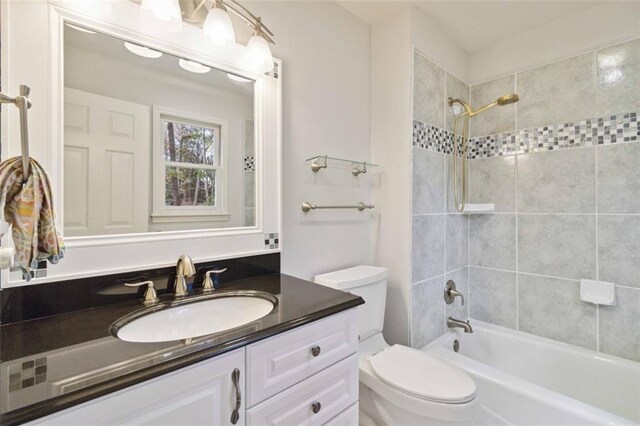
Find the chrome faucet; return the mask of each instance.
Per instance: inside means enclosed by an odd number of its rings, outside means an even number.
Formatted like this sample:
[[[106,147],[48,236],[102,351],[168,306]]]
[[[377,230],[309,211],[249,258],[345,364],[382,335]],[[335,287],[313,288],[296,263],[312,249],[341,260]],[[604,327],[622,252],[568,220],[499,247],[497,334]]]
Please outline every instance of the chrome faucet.
[[[176,275],[174,287],[175,289],[175,297],[182,297],[188,294],[186,281],[185,277],[189,277],[194,276],[196,272],[194,264],[191,258],[187,255],[182,254],[179,258],[176,265]]]
[[[447,326],[450,328],[461,328],[463,329],[465,333],[473,333],[473,330],[471,325],[470,324],[469,320],[465,321],[455,319],[451,317],[448,317],[447,322]]]

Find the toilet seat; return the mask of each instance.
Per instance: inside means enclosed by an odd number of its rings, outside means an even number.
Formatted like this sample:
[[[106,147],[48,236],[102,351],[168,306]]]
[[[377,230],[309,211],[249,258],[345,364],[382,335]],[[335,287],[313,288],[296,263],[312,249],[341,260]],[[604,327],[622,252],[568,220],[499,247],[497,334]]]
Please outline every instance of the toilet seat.
[[[369,357],[368,361],[375,376],[383,383],[403,393],[423,400],[445,404],[461,404],[474,400],[476,388],[475,383],[466,373],[439,360],[422,351],[399,345],[393,345],[374,355]]]

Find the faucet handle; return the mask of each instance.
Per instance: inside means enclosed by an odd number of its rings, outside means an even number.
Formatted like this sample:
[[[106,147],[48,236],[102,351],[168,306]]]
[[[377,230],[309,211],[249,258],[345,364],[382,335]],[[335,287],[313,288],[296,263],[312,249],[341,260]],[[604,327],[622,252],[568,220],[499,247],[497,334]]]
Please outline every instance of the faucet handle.
[[[455,283],[453,280],[449,280],[446,284],[444,292],[444,299],[447,304],[452,304],[456,297],[460,297],[462,306],[464,306],[464,296],[461,292],[457,291]]]
[[[123,285],[130,287],[140,287],[147,284],[147,288],[144,294],[142,302],[145,305],[151,305],[156,303],[160,300],[155,289],[153,281],[148,280],[150,281],[146,281],[138,283],[126,283]]]
[[[224,272],[228,269],[226,268],[222,268],[224,269],[214,270],[210,270],[205,273],[205,277],[204,279],[202,288],[204,292],[211,292],[215,290],[215,286],[213,281],[211,277],[211,274],[219,274]]]

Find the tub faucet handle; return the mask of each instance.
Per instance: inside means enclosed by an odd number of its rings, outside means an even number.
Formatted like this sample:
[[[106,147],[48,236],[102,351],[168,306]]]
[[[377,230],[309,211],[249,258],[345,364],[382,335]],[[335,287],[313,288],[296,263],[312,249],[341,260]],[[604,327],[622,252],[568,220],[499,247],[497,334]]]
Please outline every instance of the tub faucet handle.
[[[457,296],[461,298],[461,303],[464,307],[464,296],[462,292],[457,291],[455,283],[453,280],[449,280],[446,284],[444,294],[444,299],[447,304],[452,304]]]

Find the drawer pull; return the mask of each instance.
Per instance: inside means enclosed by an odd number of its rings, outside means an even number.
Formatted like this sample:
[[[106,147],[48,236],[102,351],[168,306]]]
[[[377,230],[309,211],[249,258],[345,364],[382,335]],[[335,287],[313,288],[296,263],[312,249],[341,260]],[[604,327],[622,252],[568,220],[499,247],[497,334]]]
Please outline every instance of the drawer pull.
[[[320,402],[314,402],[312,405],[312,410],[314,414],[316,414],[320,411],[322,407]]]
[[[320,354],[321,350],[320,346],[315,346],[311,348],[311,352],[314,357],[316,357]]]
[[[235,425],[238,421],[240,416],[239,414],[239,410],[241,406],[242,400],[239,381],[240,377],[240,370],[237,368],[233,370],[231,377],[235,388],[236,396],[236,404],[231,416],[231,423]]]

